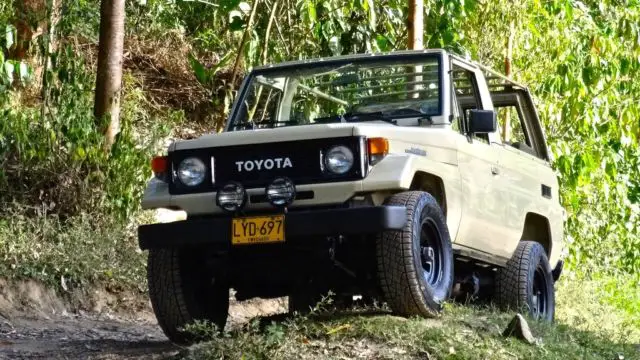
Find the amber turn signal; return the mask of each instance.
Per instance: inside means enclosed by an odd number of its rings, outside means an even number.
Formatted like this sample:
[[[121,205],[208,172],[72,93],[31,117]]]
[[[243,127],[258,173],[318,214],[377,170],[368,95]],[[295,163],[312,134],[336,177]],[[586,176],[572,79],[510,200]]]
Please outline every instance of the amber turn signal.
[[[389,152],[389,144],[388,139],[380,137],[370,138],[367,141],[369,163],[370,165],[374,165],[381,161]]]
[[[386,138],[379,137],[377,138],[368,138],[368,149],[369,155],[381,155],[383,156],[389,153],[389,144]]]

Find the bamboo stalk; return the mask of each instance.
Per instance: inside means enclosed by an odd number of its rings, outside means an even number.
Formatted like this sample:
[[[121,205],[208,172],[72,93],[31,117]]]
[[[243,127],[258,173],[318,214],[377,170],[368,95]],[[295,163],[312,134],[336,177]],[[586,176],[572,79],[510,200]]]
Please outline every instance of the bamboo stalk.
[[[512,20],[509,26],[509,35],[506,41],[505,66],[505,76],[510,77],[512,66],[512,61],[513,45],[515,29],[514,21]],[[502,131],[503,143],[510,139],[511,135],[510,113],[510,109],[506,107],[502,127]]]
[[[265,35],[263,47],[262,58],[262,64],[266,64],[267,60],[269,45],[268,47],[271,29],[275,16],[276,11],[278,7],[278,0],[276,0],[273,5],[270,15]],[[263,87],[264,86],[260,86],[258,90],[254,104],[248,115],[250,120],[252,121],[260,101],[262,95]]]
[[[237,55],[234,64],[231,80],[231,86],[234,86],[236,78],[238,74],[239,68],[242,58],[243,50],[246,44],[249,35],[252,29],[258,5],[260,1],[258,0],[254,0],[254,1],[249,18],[247,25],[245,29],[239,46]]]
[[[270,34],[275,17],[276,12],[279,4],[279,0],[275,0],[273,5],[265,34],[264,45],[262,56],[262,64],[266,64],[267,60],[268,53],[269,47],[269,42]]]

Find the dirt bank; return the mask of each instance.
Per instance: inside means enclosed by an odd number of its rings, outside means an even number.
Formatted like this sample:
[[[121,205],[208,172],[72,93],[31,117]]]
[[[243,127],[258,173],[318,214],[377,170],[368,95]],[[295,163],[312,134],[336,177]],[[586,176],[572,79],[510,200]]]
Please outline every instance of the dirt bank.
[[[60,295],[35,281],[9,282],[0,280],[0,359],[171,359],[179,357],[182,349],[170,343],[158,327],[147,299],[142,294],[126,293],[111,293],[101,288],[88,290],[76,290]],[[232,299],[228,327],[232,328],[242,324],[256,316],[273,314],[286,311],[285,299],[269,300],[258,299],[239,303]]]

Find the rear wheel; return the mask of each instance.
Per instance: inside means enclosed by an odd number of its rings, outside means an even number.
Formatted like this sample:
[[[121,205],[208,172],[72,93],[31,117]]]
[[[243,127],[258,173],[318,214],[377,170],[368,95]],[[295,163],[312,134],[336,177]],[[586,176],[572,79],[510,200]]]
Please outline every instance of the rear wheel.
[[[530,241],[521,241],[505,268],[499,270],[497,275],[495,296],[498,304],[504,309],[511,309],[524,312],[536,320],[553,321],[555,310],[555,292],[552,271],[545,250],[540,243]]]
[[[186,325],[193,323],[197,320],[208,321],[216,325],[219,330],[223,330],[227,320],[229,304],[229,287],[223,278],[215,278],[206,267],[206,256],[196,251],[191,251],[184,249],[151,249],[149,253],[147,270],[148,274],[149,293],[153,309],[159,324],[166,336],[173,342],[179,344],[188,344],[197,340],[193,335],[180,330]]]
[[[385,203],[391,206],[403,206],[407,208],[408,221],[402,230],[386,231],[379,236],[377,243],[378,276],[385,299],[393,311],[402,315],[434,316],[441,311],[443,302],[450,296],[453,282],[453,253],[450,237],[443,213],[435,198],[426,192],[408,191],[391,196]]]

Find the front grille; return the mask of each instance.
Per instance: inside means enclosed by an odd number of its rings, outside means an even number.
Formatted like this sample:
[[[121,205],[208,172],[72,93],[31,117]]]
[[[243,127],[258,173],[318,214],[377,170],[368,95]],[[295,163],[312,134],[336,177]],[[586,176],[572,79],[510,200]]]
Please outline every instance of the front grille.
[[[180,162],[185,158],[194,156],[198,157],[209,167],[204,182],[197,187],[188,187],[181,183],[174,173],[168,188],[171,194],[189,194],[215,191],[221,186],[231,181],[239,182],[246,188],[260,188],[265,186],[278,176],[287,176],[297,185],[316,183],[359,180],[365,176],[362,164],[362,137],[343,137],[339,138],[331,138],[220,147],[172,151],[168,154],[173,170],[177,169]],[[348,173],[341,175],[335,175],[322,170],[321,163],[321,152],[325,153],[334,145],[343,145],[349,147],[354,153],[354,165]]]

